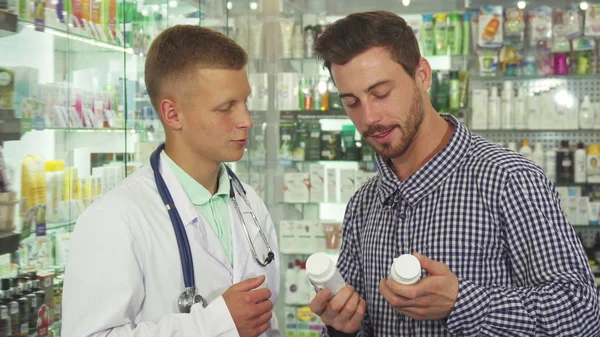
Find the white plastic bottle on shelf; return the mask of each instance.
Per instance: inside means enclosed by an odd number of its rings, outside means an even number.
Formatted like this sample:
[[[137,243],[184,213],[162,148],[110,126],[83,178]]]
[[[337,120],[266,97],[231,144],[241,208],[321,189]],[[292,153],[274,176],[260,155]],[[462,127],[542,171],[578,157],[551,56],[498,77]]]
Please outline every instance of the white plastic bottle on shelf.
[[[574,153],[574,183],[585,183],[587,180],[587,171],[586,173],[587,165],[587,156],[583,142],[578,143],[576,151]]]
[[[583,101],[579,108],[579,129],[590,129],[594,128],[596,113],[590,100],[590,95],[584,95]]]
[[[390,269],[389,277],[396,282],[406,285],[410,285],[418,282],[421,277],[421,266],[419,261],[414,255],[408,254],[404,254],[394,259]]]
[[[529,143],[529,140],[525,139],[522,142],[522,146],[519,150],[519,152],[527,158],[531,160],[532,158],[533,151],[532,150]]]
[[[311,254],[306,263],[306,273],[312,284],[318,292],[323,289],[328,289],[332,294],[336,294],[338,292],[345,286],[345,282],[338,270],[333,260],[326,254],[322,252]]]
[[[514,99],[513,86],[511,81],[504,81],[502,93],[501,104],[501,128],[507,130],[511,130],[515,128],[514,103]]]
[[[498,89],[496,86],[492,86],[490,91],[490,95],[488,99],[488,129],[494,130],[498,130],[501,126],[500,105],[500,101],[498,95]]]
[[[534,150],[531,157],[532,161],[539,166],[545,171],[545,155],[542,143],[536,143],[534,146]]]
[[[507,148],[515,152],[518,152],[518,150],[516,142],[509,142],[507,146]]]
[[[541,98],[541,94],[538,90],[536,92],[528,96],[527,105],[527,119],[528,123],[527,125],[527,129],[540,129],[540,125],[539,123],[541,108],[540,108],[542,100]]]
[[[528,129],[528,121],[527,98],[526,87],[519,87],[518,94],[515,100],[514,111],[514,120],[516,129]]]
[[[556,167],[557,153],[555,149],[550,149],[546,151],[545,156],[545,169],[547,178],[552,182],[556,183],[556,174],[557,176]]]

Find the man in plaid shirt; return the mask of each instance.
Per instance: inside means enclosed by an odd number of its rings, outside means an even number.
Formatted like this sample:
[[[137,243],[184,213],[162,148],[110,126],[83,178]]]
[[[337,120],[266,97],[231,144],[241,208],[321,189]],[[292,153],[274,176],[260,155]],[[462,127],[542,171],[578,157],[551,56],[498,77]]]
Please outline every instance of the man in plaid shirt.
[[[421,58],[417,41],[412,30],[403,19],[389,12],[378,11],[354,14],[338,21],[317,40],[315,51],[324,62],[337,86],[347,114],[377,153],[379,175],[369,181],[357,192],[348,205],[344,222],[343,242],[338,267],[348,285],[334,296],[327,290],[319,292],[310,306],[328,327],[324,333],[333,336],[567,336],[587,337],[600,336],[600,312],[598,291],[586,257],[576,234],[561,210],[559,197],[553,184],[545,176],[543,170],[522,156],[470,133],[467,128],[452,116],[438,114],[430,103],[427,92],[431,84],[432,72],[427,60]],[[424,277],[412,285],[402,285],[386,278],[394,257],[413,252],[424,270]]]

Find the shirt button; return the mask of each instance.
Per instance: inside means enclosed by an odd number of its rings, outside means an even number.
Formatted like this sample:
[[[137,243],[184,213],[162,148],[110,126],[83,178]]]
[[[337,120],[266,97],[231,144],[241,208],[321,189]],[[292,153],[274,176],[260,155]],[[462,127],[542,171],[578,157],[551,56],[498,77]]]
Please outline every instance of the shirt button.
[[[405,213],[401,213],[400,216],[401,220],[405,220],[406,218],[406,214]]]

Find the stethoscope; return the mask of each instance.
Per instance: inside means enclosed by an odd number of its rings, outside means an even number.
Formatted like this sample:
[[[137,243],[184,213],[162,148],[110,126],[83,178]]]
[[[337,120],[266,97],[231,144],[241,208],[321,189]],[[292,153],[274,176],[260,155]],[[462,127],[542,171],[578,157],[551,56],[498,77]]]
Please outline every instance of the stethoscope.
[[[183,223],[164,180],[161,175],[159,169],[159,162],[160,154],[164,149],[164,142],[153,152],[150,158],[150,162],[159,194],[169,214],[174,230],[179,250],[184,279],[185,291],[178,297],[178,305],[180,313],[189,313],[193,304],[201,303],[204,308],[208,305],[205,299],[200,295],[196,294],[196,290],[193,261],[189,241]],[[225,165],[230,182],[230,191],[229,195],[235,206],[238,216],[242,222],[245,234],[248,241],[254,258],[257,263],[264,267],[273,261],[275,257],[266,237],[256,217],[246,196],[246,192],[240,181],[231,169]],[[258,228],[263,241],[268,250],[267,256],[264,260],[260,260],[253,244],[244,218],[237,201],[235,190],[237,190],[244,200],[250,209],[250,213],[255,224]]]

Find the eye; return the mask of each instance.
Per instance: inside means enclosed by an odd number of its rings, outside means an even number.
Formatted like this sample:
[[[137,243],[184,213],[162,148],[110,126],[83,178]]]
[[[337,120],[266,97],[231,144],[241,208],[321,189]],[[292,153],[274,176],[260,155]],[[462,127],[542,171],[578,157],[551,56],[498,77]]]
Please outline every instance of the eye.
[[[345,105],[350,108],[354,108],[354,107],[358,106],[359,102],[359,100],[357,99],[346,99],[348,100],[343,100],[344,105]]]
[[[231,103],[224,105],[218,108],[217,111],[227,113],[225,112],[230,112],[232,110],[233,104]]]
[[[388,97],[390,93],[391,92],[387,92],[387,93],[380,95],[374,94],[375,97],[379,99],[384,99]]]

